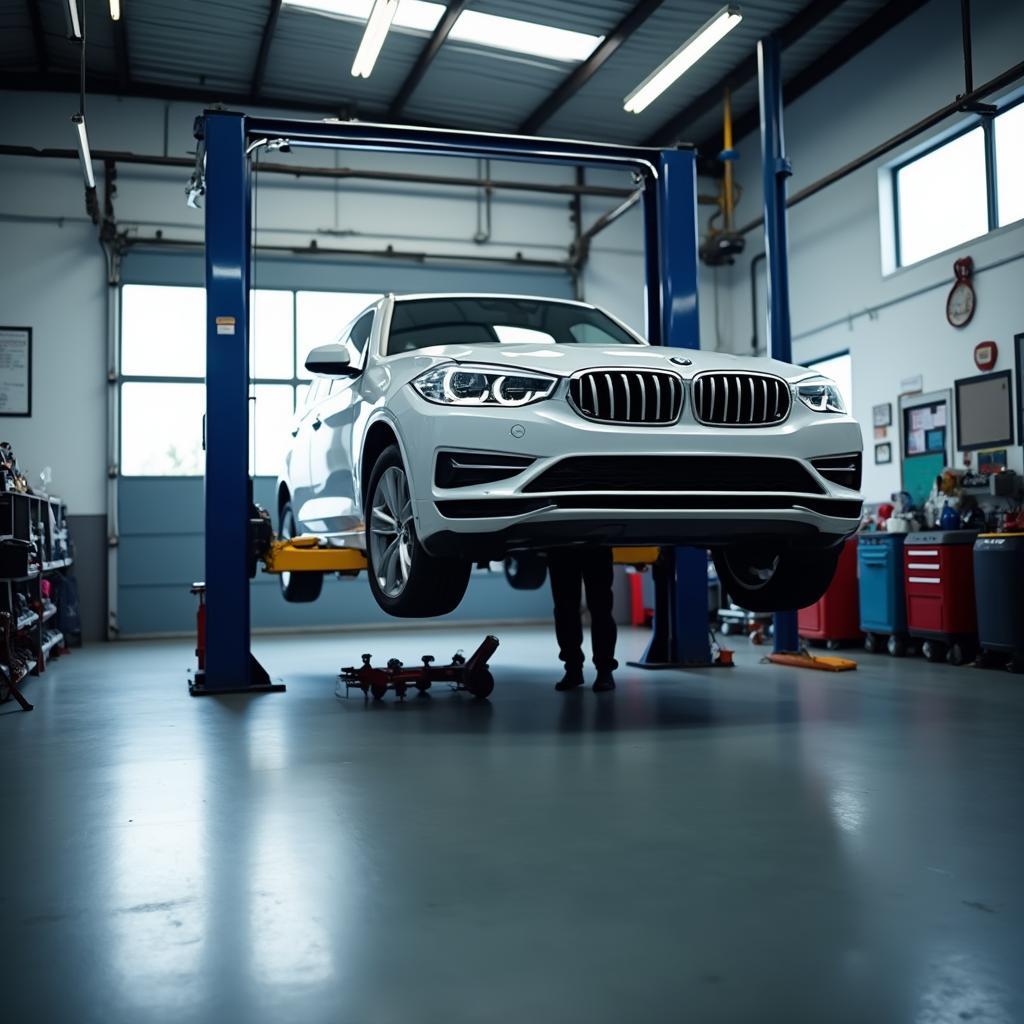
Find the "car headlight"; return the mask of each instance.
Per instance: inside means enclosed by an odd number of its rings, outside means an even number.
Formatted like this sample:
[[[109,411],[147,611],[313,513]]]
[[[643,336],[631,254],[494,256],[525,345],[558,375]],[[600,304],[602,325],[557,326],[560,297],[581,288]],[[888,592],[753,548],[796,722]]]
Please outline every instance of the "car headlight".
[[[470,406],[498,406],[513,407],[522,406],[550,397],[559,379],[542,373],[507,371],[495,367],[449,364],[428,370],[412,381],[412,385],[420,395],[429,401],[445,405]]]
[[[835,413],[844,414],[846,410],[843,400],[837,385],[827,378],[817,378],[811,381],[797,385],[796,389],[798,397],[809,408],[816,412],[823,413]]]

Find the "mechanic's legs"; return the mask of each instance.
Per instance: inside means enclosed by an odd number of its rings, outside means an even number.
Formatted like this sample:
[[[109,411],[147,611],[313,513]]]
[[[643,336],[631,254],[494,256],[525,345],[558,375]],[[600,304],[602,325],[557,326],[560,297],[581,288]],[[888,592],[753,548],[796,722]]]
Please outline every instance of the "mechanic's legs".
[[[615,656],[617,626],[613,616],[613,586],[614,574],[612,550],[608,548],[597,548],[587,551],[582,563],[583,579],[585,584],[587,605],[591,615],[591,633],[594,665],[597,669],[597,679],[593,688],[598,691],[615,689],[612,673],[618,666]]]
[[[559,690],[573,689],[583,683],[584,654],[582,646],[583,638],[580,610],[582,591],[582,570],[578,556],[571,551],[553,550],[548,555],[548,567],[554,606],[555,632],[559,647],[559,657],[565,666],[565,675],[555,688]]]

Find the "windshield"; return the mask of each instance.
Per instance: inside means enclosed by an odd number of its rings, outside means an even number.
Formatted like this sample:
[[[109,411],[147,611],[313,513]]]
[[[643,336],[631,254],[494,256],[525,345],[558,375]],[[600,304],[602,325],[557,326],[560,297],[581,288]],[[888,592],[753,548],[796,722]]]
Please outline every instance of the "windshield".
[[[504,297],[442,297],[395,302],[392,318],[387,353],[396,354],[435,345],[456,344],[541,344],[636,345],[640,342],[598,309],[545,300]]]

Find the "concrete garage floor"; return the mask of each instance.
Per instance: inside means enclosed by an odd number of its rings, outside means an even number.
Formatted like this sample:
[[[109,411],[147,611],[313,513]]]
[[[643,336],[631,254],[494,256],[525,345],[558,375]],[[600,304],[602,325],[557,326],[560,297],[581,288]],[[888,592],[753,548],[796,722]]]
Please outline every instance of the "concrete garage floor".
[[[559,1022],[1007,1022],[1024,1020],[1024,678],[860,655],[861,670],[842,677],[759,665],[760,650],[738,644],[738,669],[648,674],[622,669],[615,695],[554,694],[554,645],[549,630],[502,628],[496,691],[489,705],[439,690],[428,700],[376,705],[334,698],[334,672],[366,650],[410,659],[476,645],[480,630],[257,639],[258,654],[290,691],[254,699],[189,700],[185,687],[189,643],[138,643],[78,650],[26,689],[37,710],[0,709],[0,812],[4,873],[0,899],[0,996],[5,1021],[147,1022]],[[635,657],[647,635],[627,630],[620,652]]]

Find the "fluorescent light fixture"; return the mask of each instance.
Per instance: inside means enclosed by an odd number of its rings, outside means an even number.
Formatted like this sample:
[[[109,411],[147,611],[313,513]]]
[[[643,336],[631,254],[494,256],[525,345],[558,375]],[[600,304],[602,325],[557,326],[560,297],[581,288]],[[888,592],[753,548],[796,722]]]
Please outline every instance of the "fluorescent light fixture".
[[[712,48],[742,20],[740,8],[728,4],[718,12],[624,99],[624,111],[640,113]]]
[[[446,6],[427,0],[398,0],[397,9],[393,17],[393,27],[428,33],[433,31],[444,12]],[[345,20],[368,22],[374,7],[374,0],[283,0],[283,6],[307,10],[315,13]]]
[[[110,16],[113,21],[117,21],[120,20],[121,14],[121,4],[120,0],[109,0],[109,4]]]
[[[592,35],[467,9],[459,17],[448,36],[450,40],[469,43],[567,62],[585,61],[605,37]]]
[[[87,133],[84,114],[79,113],[73,115],[71,119],[77,130],[77,142],[80,159],[87,188],[95,189],[95,179],[92,164],[92,159]]]
[[[80,21],[77,0],[66,0],[66,9],[69,35],[77,40],[82,38],[81,22]]]
[[[457,20],[449,36],[449,40],[568,62],[584,61],[603,40],[604,36],[596,36],[525,21],[478,12],[470,9],[463,12]],[[445,10],[445,5],[427,0],[398,0],[391,27],[429,34],[435,29]],[[374,9],[374,0],[282,0],[284,6],[301,9],[340,19],[368,22]]]
[[[367,21],[363,36],[351,69],[351,74],[356,77],[369,78],[371,74],[393,21],[398,7],[398,0],[375,0],[373,8]]]

